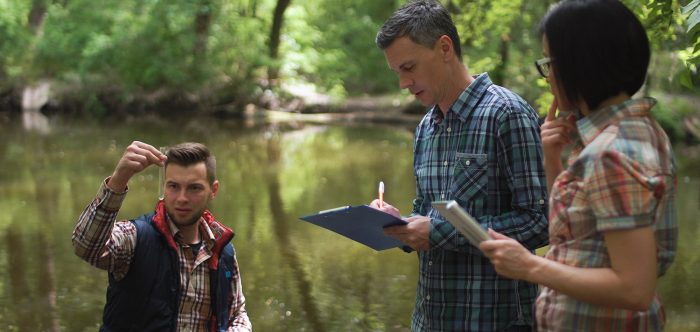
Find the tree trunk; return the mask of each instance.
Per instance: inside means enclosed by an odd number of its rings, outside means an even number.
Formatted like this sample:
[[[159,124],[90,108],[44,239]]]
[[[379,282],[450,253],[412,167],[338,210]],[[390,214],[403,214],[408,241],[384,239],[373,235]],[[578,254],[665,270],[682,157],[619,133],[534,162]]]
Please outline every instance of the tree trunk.
[[[46,82],[39,82],[35,85],[31,83],[33,78],[29,78],[29,83],[24,87],[22,95],[22,115],[24,128],[28,130],[38,130],[39,132],[46,133],[48,129],[48,119],[38,111],[48,102],[50,89],[50,83]],[[33,0],[31,9],[28,15],[28,28],[34,36],[32,43],[28,51],[30,57],[34,57],[36,47],[43,35],[43,24],[48,9],[47,0]]]
[[[210,0],[200,0],[197,10],[195,20],[195,43],[193,51],[195,62],[196,63],[203,59],[206,54],[207,41],[211,22],[212,5]]]
[[[281,31],[283,26],[284,13],[292,0],[278,0],[277,4],[274,11],[273,19],[269,43],[269,55],[273,63],[268,69],[268,78],[270,82],[270,85],[274,85],[273,83],[278,77],[278,66],[275,61],[278,60]]]
[[[239,8],[238,12],[241,16],[248,17],[257,17],[257,0],[249,0],[247,1],[243,1],[239,4]]]
[[[36,35],[41,34],[41,27],[43,23],[47,9],[47,5],[46,0],[32,0],[32,6],[28,15],[28,25],[30,30]]]
[[[505,84],[506,73],[508,65],[509,57],[509,51],[510,37],[507,35],[502,35],[500,39],[499,51],[500,61],[498,65],[494,70],[494,74],[492,77],[493,82],[498,85],[504,86]]]

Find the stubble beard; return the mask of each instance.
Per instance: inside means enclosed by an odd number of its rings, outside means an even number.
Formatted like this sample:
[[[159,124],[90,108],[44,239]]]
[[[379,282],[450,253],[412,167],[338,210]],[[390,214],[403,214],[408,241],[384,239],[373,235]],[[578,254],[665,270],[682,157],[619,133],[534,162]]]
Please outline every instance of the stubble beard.
[[[170,218],[173,223],[174,224],[179,227],[186,227],[191,226],[198,222],[202,215],[204,211],[204,209],[199,209],[201,210],[195,212],[190,218],[184,220],[174,217],[175,213],[168,211]]]

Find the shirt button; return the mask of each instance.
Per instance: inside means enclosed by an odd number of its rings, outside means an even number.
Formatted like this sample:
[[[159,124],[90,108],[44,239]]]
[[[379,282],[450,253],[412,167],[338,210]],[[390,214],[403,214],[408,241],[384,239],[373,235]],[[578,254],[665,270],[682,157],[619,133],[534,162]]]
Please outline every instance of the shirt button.
[[[431,262],[430,260],[428,263],[429,266],[432,266],[433,264],[432,260]]]
[[[471,162],[469,161],[471,160],[468,160],[464,163],[468,166],[469,166]]]
[[[430,301],[428,300],[430,300],[430,295],[426,295],[426,300]]]
[[[441,194],[441,198],[444,199],[445,198],[445,194],[443,194],[445,193]]]
[[[539,202],[539,204],[543,205],[545,203],[543,199],[542,198]]]
[[[448,165],[448,161],[444,161],[443,165],[446,166]]]
[[[451,132],[451,127],[448,127],[447,130],[447,132]]]

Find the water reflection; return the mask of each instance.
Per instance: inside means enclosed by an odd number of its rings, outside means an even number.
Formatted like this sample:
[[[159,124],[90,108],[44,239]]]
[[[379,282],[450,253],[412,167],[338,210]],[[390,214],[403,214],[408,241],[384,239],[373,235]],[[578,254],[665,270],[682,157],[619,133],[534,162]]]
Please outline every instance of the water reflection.
[[[49,122],[47,117],[44,114],[40,113],[40,109],[48,102],[49,98],[50,84],[46,80],[32,85],[26,86],[23,91],[22,98],[22,123],[25,130],[30,131],[35,131],[42,134],[48,134],[50,130]]]
[[[404,127],[316,126],[297,124],[295,128],[286,128],[283,124],[247,128],[235,122],[195,120],[170,123],[141,121],[118,127],[92,127],[85,124],[55,124],[49,134],[39,135],[12,128],[0,129],[0,212],[0,272],[0,331],[95,331],[100,322],[106,287],[106,274],[89,266],[74,256],[70,244],[70,235],[77,216],[92,198],[102,180],[111,173],[124,148],[135,138],[159,146],[189,140],[200,141],[210,146],[217,156],[221,188],[212,207],[215,215],[237,232],[234,241],[240,262],[248,310],[256,331],[407,331],[414,300],[417,264],[415,254],[406,254],[397,249],[376,252],[320,228],[298,220],[298,216],[340,205],[368,203],[376,194],[376,184],[380,179],[386,183],[386,199],[404,211],[408,210],[414,192],[412,170],[412,130]],[[676,262],[658,285],[670,318],[667,331],[682,331],[699,328],[699,294],[700,230],[694,218],[700,213],[700,160],[682,160],[677,207],[681,224],[680,247]],[[133,217],[153,208],[157,198],[158,171],[154,168],[133,179],[120,218]]]
[[[295,245],[290,239],[290,235],[288,222],[295,217],[288,216],[284,210],[284,204],[280,192],[279,174],[281,170],[280,165],[281,153],[280,141],[279,136],[275,135],[267,140],[268,163],[267,174],[267,187],[269,195],[269,211],[271,211],[273,224],[273,230],[280,254],[292,272],[291,278],[295,280],[301,297],[302,309],[307,321],[310,326],[311,331],[325,331],[319,313],[319,309],[311,296],[312,285],[306,273],[301,264],[300,254],[297,250]],[[285,316],[291,315],[291,311],[285,311]]]

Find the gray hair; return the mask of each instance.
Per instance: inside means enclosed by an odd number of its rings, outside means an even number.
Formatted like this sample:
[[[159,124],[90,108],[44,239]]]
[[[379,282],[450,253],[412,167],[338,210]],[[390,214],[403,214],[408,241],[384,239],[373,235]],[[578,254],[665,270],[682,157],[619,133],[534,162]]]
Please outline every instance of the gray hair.
[[[386,21],[377,34],[375,41],[378,47],[383,50],[387,48],[397,39],[406,36],[413,42],[426,47],[432,48],[441,36],[446,35],[452,40],[454,49],[461,62],[461,48],[459,36],[455,26],[447,10],[439,2],[432,0],[414,0],[409,2],[394,12],[390,18]]]

